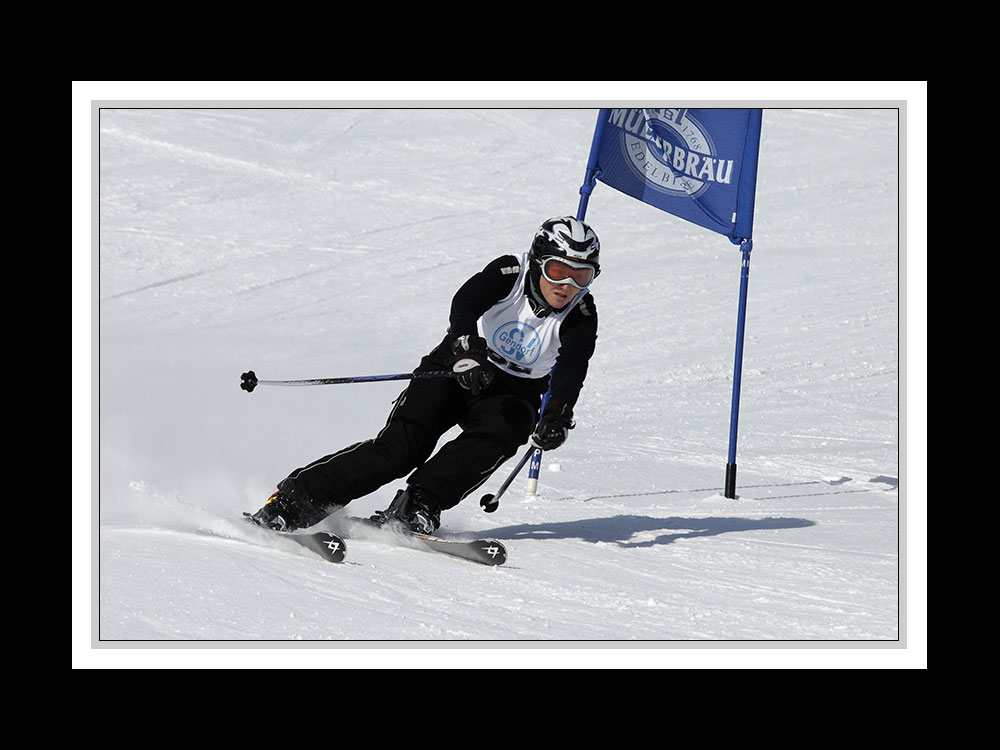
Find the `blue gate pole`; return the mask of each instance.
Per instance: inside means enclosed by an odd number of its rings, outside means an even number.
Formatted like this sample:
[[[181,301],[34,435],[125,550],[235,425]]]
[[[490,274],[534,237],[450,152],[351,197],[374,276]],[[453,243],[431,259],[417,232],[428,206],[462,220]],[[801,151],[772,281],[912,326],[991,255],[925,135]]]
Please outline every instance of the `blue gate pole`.
[[[728,461],[726,468],[725,488],[724,497],[732,499],[736,497],[736,450],[743,353],[750,257],[753,242],[749,239],[744,239],[741,244],[742,256],[741,274],[733,384]]]
[[[579,190],[580,198],[576,219],[584,221],[590,196],[596,184],[596,177],[598,170],[598,156],[601,134],[610,109],[600,109],[588,159],[584,181]],[[526,497],[531,498],[537,494],[537,486],[542,456],[542,449],[536,449],[532,455],[529,465],[529,473],[526,491]],[[542,400],[539,414],[543,413],[551,391],[547,391]]]
[[[579,190],[580,198],[577,214],[577,220],[584,221],[590,196],[596,184],[596,178],[598,170],[598,158],[600,142],[604,124],[608,117],[610,109],[601,109],[599,112],[587,165],[584,181]]]

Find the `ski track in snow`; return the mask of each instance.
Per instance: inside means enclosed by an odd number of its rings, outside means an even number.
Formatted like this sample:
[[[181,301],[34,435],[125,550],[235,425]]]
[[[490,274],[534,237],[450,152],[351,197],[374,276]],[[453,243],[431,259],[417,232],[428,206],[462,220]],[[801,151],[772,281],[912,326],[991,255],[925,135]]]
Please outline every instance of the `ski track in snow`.
[[[98,637],[105,642],[626,642],[855,643],[897,645],[900,637],[899,323],[897,122],[894,110],[764,111],[740,418],[738,499],[721,497],[727,446],[740,257],[728,239],[682,222],[598,184],[586,215],[602,238],[604,271],[593,287],[601,323],[598,345],[568,444],[543,460],[539,497],[526,501],[520,477],[491,517],[478,510],[478,494],[443,516],[445,534],[495,536],[508,546],[510,561],[493,569],[415,550],[350,539],[347,563],[331,566],[293,544],[261,538],[240,522],[291,469],[378,431],[401,383],[240,391],[238,377],[247,368],[273,380],[409,370],[444,334],[453,290],[497,254],[525,251],[536,226],[550,215],[575,212],[596,110],[233,110],[107,109],[100,112],[100,485]],[[386,506],[392,485],[352,504],[352,516]],[[511,460],[480,491],[495,491],[513,465]]]

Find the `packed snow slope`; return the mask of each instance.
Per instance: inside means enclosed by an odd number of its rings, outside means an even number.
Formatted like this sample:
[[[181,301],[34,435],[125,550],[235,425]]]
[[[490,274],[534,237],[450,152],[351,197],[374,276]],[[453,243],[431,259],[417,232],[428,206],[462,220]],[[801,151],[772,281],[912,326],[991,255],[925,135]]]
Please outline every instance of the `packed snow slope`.
[[[743,642],[899,646],[905,639],[905,511],[900,499],[900,371],[899,124],[896,110],[764,110],[739,429],[737,499],[723,497],[740,269],[740,250],[726,239],[597,184],[586,217],[601,237],[603,272],[593,286],[601,335],[568,443],[544,457],[538,496],[528,500],[519,476],[493,516],[479,510],[478,495],[499,488],[514,460],[443,520],[443,536],[490,535],[508,546],[509,564],[492,568],[362,539],[349,541],[348,563],[333,566],[245,524],[240,513],[257,509],[289,470],[378,432],[403,382],[240,390],[240,374],[252,368],[262,380],[407,372],[444,334],[452,294],[465,279],[499,254],[524,252],[542,219],[576,212],[596,109],[122,109],[99,114],[99,513],[95,515],[97,590],[94,638],[101,643],[224,642]],[[400,482],[353,502],[350,512],[365,515],[388,504]]]

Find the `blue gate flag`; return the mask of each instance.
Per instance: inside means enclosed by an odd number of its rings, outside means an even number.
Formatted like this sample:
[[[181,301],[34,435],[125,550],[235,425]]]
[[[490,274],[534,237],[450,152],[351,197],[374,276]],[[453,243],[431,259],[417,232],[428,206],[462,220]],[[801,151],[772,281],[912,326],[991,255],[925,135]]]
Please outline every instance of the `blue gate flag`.
[[[658,109],[601,109],[597,119],[576,219],[583,221],[596,180],[677,217],[724,235],[740,247],[742,259],[728,459],[724,493],[727,498],[736,498],[736,449],[750,255],[751,249],[762,109],[714,109],[666,108]],[[535,449],[529,470],[529,496],[534,495],[541,461],[541,449]]]
[[[762,114],[762,109],[713,109],[665,108],[657,109],[600,109],[580,196],[577,218],[583,221],[596,180],[673,215],[728,237],[735,244],[740,245],[742,259],[728,459],[724,492],[727,498],[736,498],[736,450],[748,282]]]
[[[664,108],[660,109],[602,109],[594,139],[589,167],[594,169],[594,177],[609,186],[666,212],[726,236],[736,245],[752,237],[756,178],[762,115],[762,109],[712,109]]]

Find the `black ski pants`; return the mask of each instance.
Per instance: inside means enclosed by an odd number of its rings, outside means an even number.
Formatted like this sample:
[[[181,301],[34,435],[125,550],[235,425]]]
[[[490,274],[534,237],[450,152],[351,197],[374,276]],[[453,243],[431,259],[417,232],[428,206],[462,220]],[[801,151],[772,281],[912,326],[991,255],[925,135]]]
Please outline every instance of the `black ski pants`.
[[[534,380],[515,377],[497,369],[491,386],[474,396],[451,378],[414,379],[395,401],[385,426],[375,438],[352,445],[295,470],[277,486],[290,497],[307,498],[313,505],[327,507],[327,513],[408,474],[407,483],[423,488],[443,511],[453,507],[480,486],[528,440],[538,420],[538,409],[548,379]],[[440,348],[423,358],[419,370],[449,370],[442,360]],[[457,424],[462,432],[432,455],[440,438]]]

